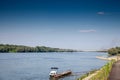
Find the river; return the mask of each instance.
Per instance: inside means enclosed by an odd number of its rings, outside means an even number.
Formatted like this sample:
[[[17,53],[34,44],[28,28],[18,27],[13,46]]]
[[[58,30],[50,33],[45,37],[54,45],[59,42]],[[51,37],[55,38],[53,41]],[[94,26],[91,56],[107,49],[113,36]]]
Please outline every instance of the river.
[[[63,78],[59,79],[60,80],[75,80],[79,77],[86,72],[91,70],[93,69],[97,69],[104,65],[107,61],[101,60],[94,58],[97,56],[107,56],[107,53],[99,52],[66,52],[50,52],[46,53],[0,53],[0,80],[49,80],[49,76],[50,68],[53,67],[59,67],[58,72],[62,72],[70,69],[71,71],[72,69],[73,74],[74,75]]]

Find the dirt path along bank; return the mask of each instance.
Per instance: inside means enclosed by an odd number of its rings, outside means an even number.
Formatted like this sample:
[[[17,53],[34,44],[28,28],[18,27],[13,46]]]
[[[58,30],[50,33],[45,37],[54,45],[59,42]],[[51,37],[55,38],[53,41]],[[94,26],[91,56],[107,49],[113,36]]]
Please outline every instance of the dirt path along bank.
[[[115,63],[114,63],[111,71],[109,75],[108,80],[120,80],[120,60],[118,61]]]

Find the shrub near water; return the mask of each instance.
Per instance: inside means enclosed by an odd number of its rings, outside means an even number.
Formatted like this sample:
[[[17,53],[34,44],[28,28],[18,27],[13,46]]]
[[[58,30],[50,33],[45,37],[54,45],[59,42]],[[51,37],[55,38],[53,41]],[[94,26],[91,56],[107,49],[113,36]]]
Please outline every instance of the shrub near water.
[[[107,80],[107,79],[109,75],[110,70],[111,71],[112,66],[115,61],[116,60],[112,60],[109,62],[100,69],[97,74],[90,79],[88,80]],[[86,74],[84,75],[80,78],[77,80],[83,80],[83,78],[84,78],[92,74],[93,73],[89,74]]]

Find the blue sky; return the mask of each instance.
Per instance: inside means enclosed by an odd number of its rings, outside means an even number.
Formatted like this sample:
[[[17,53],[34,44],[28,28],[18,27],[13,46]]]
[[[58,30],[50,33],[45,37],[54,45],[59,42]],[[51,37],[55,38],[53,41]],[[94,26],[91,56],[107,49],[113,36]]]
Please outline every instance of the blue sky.
[[[44,46],[55,47],[62,48],[66,48],[82,50],[97,50],[104,49],[116,46],[120,46],[120,4],[119,6],[120,2],[119,0],[1,0],[0,3],[0,43],[3,44],[14,44],[32,46],[39,46],[37,45]]]

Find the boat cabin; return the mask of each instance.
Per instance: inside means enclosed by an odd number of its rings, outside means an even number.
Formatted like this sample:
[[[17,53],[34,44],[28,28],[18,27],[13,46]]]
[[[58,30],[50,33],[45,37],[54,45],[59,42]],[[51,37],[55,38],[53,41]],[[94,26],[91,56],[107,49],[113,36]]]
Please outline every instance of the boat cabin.
[[[51,77],[57,75],[57,72],[58,68],[56,67],[51,67],[51,70],[49,74]]]
[[[56,75],[57,73],[57,71],[50,71],[49,75],[52,76]]]

